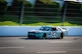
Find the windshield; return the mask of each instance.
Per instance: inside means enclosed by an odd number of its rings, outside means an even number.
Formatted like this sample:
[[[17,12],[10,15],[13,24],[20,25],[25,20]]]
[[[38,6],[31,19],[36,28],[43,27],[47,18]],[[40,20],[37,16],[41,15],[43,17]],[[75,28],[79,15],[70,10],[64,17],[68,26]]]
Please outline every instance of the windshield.
[[[47,31],[51,30],[50,29],[50,27],[42,27],[38,30]]]

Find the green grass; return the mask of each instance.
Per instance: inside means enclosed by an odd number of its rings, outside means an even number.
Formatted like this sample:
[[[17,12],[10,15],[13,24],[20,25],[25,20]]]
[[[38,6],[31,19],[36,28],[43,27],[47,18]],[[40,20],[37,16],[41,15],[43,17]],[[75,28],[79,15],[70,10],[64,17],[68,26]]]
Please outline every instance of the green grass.
[[[38,22],[36,23],[26,24],[22,24],[22,26],[62,26],[62,23],[48,23],[42,22]],[[18,23],[10,21],[2,21],[4,22],[0,22],[0,26],[20,26]],[[64,22],[64,26],[82,26],[82,25],[73,24],[66,22]]]
[[[4,22],[0,22],[0,26],[18,26],[19,24],[15,22],[9,21],[2,21]]]

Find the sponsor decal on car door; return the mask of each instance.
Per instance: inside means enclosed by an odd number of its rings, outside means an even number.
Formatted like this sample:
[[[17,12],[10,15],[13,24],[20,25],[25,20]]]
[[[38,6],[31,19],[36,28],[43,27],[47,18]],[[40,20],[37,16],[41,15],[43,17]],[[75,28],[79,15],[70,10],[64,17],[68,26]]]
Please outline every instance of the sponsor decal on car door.
[[[54,31],[51,32],[51,37],[55,37],[56,36],[56,32]]]

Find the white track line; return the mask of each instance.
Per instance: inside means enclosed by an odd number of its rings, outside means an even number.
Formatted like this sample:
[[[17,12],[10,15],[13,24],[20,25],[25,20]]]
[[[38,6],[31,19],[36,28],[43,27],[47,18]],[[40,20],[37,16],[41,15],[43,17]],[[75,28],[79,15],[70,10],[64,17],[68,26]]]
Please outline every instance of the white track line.
[[[25,48],[23,47],[0,47],[0,49],[12,48]]]
[[[50,41],[52,42],[48,42],[51,43],[73,43],[73,41]]]
[[[53,51],[51,52],[37,52],[37,54],[43,54],[46,53],[44,54],[56,53],[67,53],[67,51]]]

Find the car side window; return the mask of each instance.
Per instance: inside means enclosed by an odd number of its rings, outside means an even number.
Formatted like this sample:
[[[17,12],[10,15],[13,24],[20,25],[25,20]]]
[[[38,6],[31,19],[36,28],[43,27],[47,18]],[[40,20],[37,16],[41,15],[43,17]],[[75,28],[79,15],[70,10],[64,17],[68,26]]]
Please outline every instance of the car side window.
[[[51,31],[56,31],[57,29],[56,28],[52,28]]]
[[[49,31],[50,29],[51,28],[46,28],[46,31]]]

